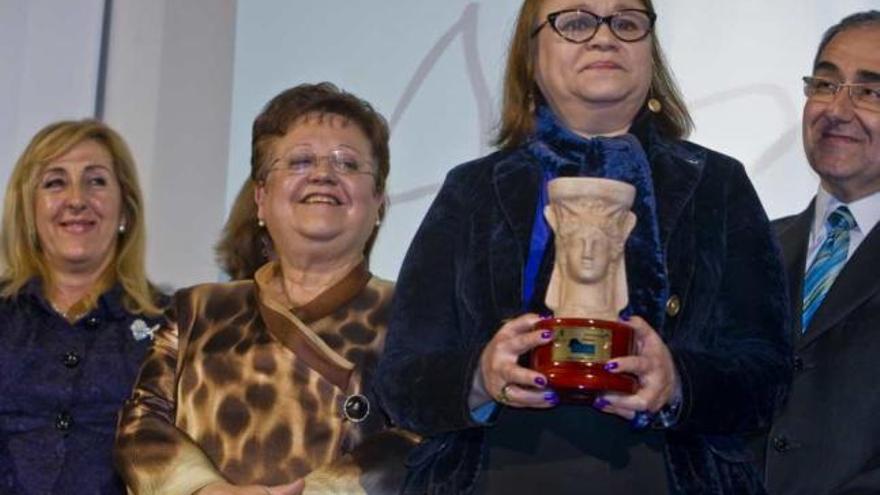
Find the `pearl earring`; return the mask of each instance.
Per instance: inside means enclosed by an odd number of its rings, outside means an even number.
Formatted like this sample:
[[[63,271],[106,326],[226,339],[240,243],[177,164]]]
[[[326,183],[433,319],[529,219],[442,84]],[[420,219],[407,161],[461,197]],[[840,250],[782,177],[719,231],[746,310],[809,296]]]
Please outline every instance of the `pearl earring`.
[[[117,229],[119,234],[124,234],[126,231],[126,226],[124,222],[123,222],[119,224],[118,229]]]
[[[265,227],[265,223],[263,219],[261,218],[259,218],[258,221],[258,226],[262,228],[263,227]]]

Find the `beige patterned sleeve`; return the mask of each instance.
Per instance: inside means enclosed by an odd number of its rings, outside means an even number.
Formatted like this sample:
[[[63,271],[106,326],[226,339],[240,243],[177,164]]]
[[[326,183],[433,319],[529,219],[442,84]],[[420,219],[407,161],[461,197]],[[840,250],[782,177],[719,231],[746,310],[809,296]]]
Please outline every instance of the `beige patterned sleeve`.
[[[178,343],[186,341],[186,334],[179,340],[178,325],[173,310],[169,314],[168,323],[155,334],[153,343],[142,366],[131,397],[125,404],[120,414],[115,443],[114,458],[118,470],[128,487],[129,493],[148,495],[189,495],[211,482],[225,480],[199,446],[183,431],[175,425],[176,400],[180,369],[179,356],[184,354]]]

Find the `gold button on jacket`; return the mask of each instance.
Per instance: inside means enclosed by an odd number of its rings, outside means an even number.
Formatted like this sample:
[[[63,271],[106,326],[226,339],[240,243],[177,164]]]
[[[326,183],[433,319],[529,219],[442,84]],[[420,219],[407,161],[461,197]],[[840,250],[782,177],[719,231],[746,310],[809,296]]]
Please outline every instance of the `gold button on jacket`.
[[[666,303],[666,312],[668,316],[673,317],[677,316],[680,312],[681,306],[680,298],[676,295],[671,295],[668,299]]]

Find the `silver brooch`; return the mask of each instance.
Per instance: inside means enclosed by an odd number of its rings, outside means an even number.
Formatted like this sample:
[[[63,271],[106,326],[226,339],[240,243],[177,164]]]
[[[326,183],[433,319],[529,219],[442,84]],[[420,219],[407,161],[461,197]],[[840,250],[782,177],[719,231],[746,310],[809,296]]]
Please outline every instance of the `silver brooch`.
[[[154,332],[159,328],[159,324],[149,327],[143,319],[136,319],[131,324],[130,328],[133,337],[137,342],[147,338],[153,339]]]

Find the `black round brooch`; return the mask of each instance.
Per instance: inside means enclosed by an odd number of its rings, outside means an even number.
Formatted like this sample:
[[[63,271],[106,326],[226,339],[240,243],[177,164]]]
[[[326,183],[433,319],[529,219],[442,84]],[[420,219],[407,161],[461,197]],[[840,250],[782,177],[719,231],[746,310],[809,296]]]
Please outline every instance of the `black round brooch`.
[[[354,423],[359,423],[365,420],[369,414],[370,410],[370,404],[368,399],[364,395],[358,394],[354,394],[347,397],[344,401],[342,411],[345,418]]]

